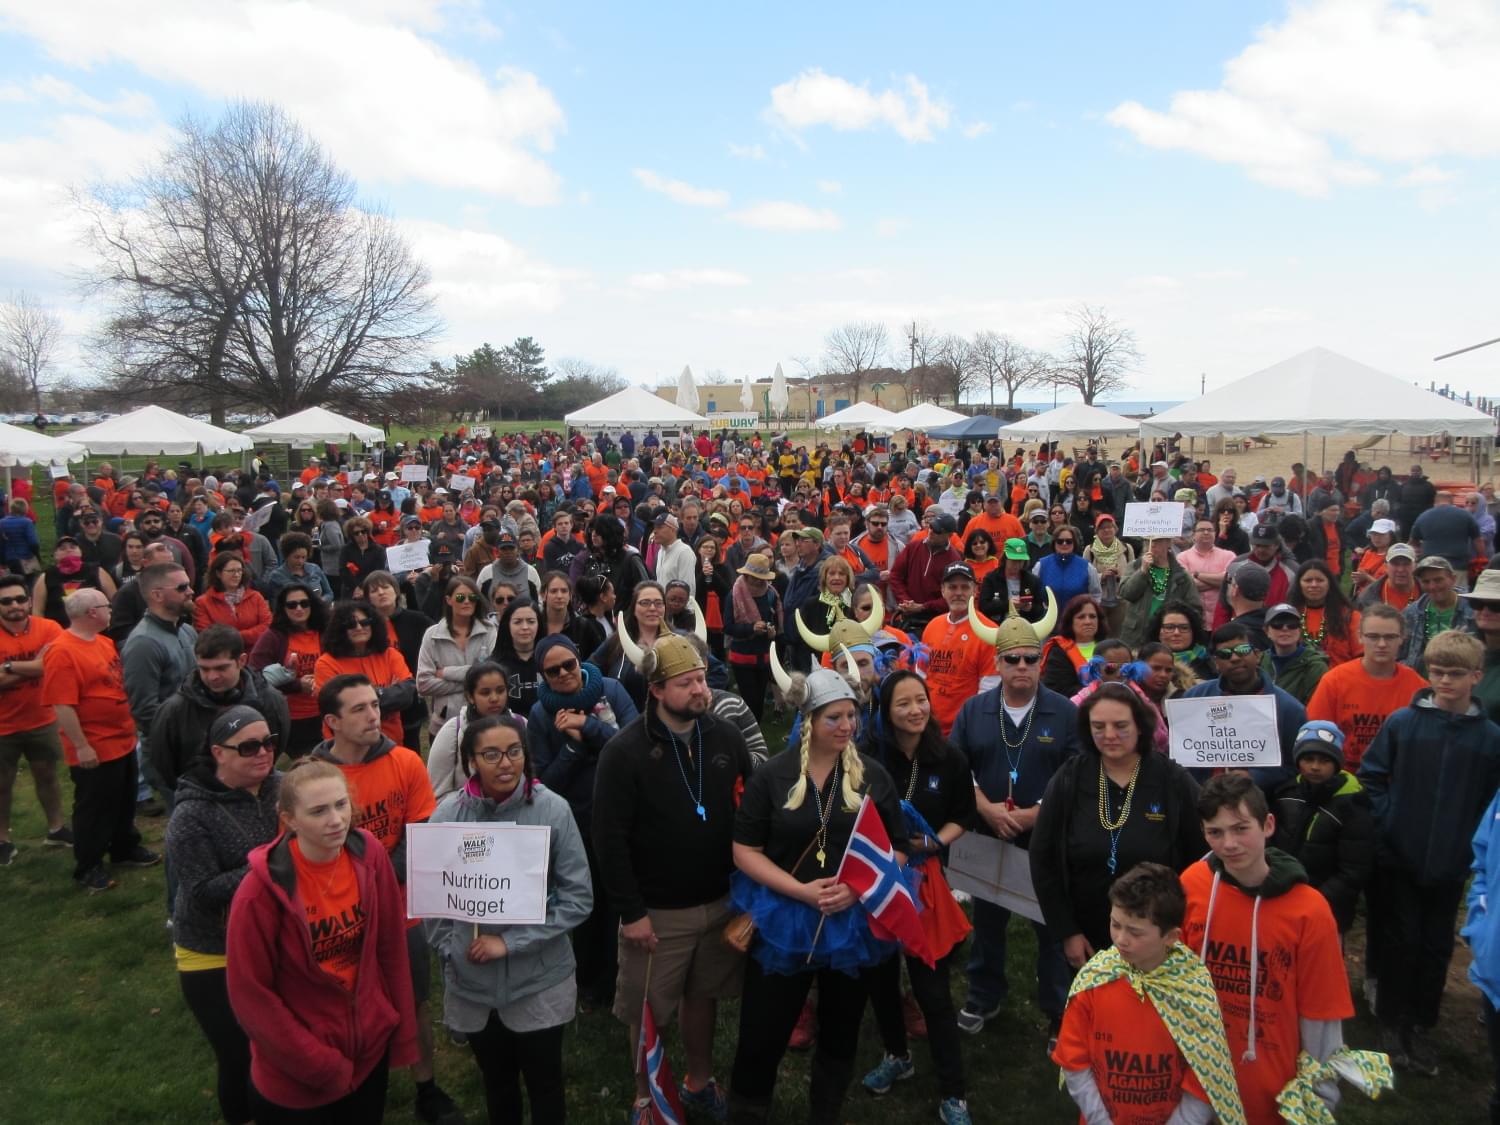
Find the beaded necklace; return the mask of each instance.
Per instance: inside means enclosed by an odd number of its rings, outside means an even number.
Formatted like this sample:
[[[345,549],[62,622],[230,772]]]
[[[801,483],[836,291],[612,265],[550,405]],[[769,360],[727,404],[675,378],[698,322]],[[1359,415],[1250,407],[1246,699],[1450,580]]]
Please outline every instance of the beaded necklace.
[[[1308,612],[1306,608],[1299,614],[1301,625],[1301,635],[1305,643],[1312,647],[1321,649],[1328,630],[1328,622],[1329,612],[1325,607],[1316,637],[1310,634],[1307,626]]]
[[[821,869],[826,867],[826,849],[828,825],[833,810],[839,782],[839,773],[841,762],[836,762],[832,774],[829,794],[826,804],[823,800],[821,793],[809,774],[808,781],[814,795],[816,811],[819,819],[818,840],[818,847],[815,854]]]
[[[1002,740],[1009,769],[1009,776],[1012,788],[1018,782],[1019,768],[1024,753],[1024,749],[1035,714],[1036,704],[1034,699],[1028,711],[1024,727],[1020,727],[1021,737],[1018,742],[1012,744],[1005,731],[1006,721],[1009,717],[1002,704],[1001,725]],[[1016,756],[1012,759],[1011,750],[1017,750]]]
[[[1124,799],[1118,818],[1111,818],[1111,800],[1109,792],[1109,781],[1101,755],[1099,772],[1098,801],[1098,814],[1101,827],[1108,832],[1110,840],[1110,853],[1107,865],[1111,875],[1115,874],[1117,867],[1117,850],[1120,835],[1128,819],[1139,774],[1142,759],[1138,757],[1125,793]]]
[[[703,752],[701,726],[695,720],[694,727],[697,749],[696,757],[697,765],[697,792],[694,793],[692,785],[689,781],[675,734],[668,727],[667,731],[684,784],[695,807],[695,811],[702,821],[706,822],[707,817],[703,799],[704,788],[703,767]]]

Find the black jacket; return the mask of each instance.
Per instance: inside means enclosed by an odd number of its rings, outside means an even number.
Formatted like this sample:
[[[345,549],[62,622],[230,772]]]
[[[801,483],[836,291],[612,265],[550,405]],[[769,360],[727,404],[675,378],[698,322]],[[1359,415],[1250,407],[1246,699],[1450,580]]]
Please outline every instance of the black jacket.
[[[1306,870],[1309,883],[1325,896],[1343,933],[1353,922],[1357,899],[1374,871],[1375,827],[1369,799],[1356,777],[1342,770],[1324,783],[1313,785],[1299,777],[1287,781],[1274,792],[1275,832],[1271,844],[1297,858]]]
[[[980,612],[993,622],[1000,623],[1009,614],[1010,604],[1003,557],[1001,563],[986,576],[981,584],[977,601]],[[1046,613],[1047,606],[1045,590],[1039,579],[1028,570],[1023,570],[1020,578],[1022,593],[1032,595],[1031,609],[1021,616],[1032,622],[1039,621]]]
[[[238,687],[220,698],[210,695],[195,668],[178,692],[163,703],[154,716],[148,738],[148,754],[163,784],[168,789],[174,789],[178,779],[206,760],[211,761],[206,743],[209,727],[220,712],[233,705],[242,704],[255,708],[266,720],[279,745],[278,754],[288,749],[290,722],[286,697],[266,684],[259,672],[247,666],[242,669]]]

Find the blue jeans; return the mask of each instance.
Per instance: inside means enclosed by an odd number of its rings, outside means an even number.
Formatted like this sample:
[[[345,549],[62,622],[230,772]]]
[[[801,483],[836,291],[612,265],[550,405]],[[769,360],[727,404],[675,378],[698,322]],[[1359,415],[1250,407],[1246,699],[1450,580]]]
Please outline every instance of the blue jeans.
[[[1004,1003],[1008,997],[1008,982],[1006,968],[1009,923],[1012,911],[976,897],[973,901],[973,930],[970,959],[967,967],[968,996],[965,1006],[969,1011],[987,1012]],[[1049,1019],[1060,1020],[1065,1007],[1072,974],[1063,954],[1061,942],[1054,939],[1043,924],[1033,922],[1038,948],[1036,965],[1038,1006]]]

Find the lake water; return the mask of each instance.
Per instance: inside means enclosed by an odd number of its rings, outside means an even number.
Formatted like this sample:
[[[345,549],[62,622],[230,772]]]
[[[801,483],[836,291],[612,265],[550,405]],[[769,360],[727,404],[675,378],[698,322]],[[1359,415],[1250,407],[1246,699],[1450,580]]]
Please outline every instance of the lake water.
[[[1182,400],[1118,400],[1114,401],[1098,401],[1095,405],[1115,413],[1130,416],[1142,416],[1154,413],[1159,414],[1179,404]],[[1015,408],[1031,413],[1039,413],[1053,409],[1053,403],[1048,402],[1017,402]],[[1057,405],[1066,405],[1060,399]]]

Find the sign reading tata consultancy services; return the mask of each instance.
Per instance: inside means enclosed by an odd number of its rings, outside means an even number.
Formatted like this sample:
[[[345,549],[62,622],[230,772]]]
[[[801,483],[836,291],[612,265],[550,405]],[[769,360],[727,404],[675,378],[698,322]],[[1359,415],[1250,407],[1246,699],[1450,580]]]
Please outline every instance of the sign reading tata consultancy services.
[[[711,413],[706,416],[711,429],[743,429],[754,430],[759,426],[759,414],[755,412],[734,412],[732,413]]]
[[[1189,768],[1249,768],[1281,765],[1282,757],[1273,695],[1265,694],[1170,699],[1166,701],[1171,759]]]
[[[409,917],[433,917],[493,925],[545,923],[546,918],[548,865],[550,850],[550,828],[546,826],[465,822],[407,825],[407,905]]]

